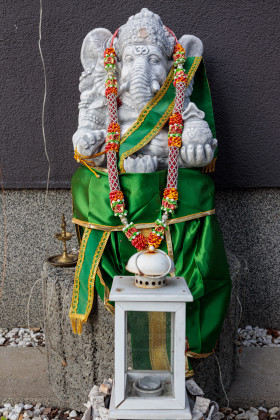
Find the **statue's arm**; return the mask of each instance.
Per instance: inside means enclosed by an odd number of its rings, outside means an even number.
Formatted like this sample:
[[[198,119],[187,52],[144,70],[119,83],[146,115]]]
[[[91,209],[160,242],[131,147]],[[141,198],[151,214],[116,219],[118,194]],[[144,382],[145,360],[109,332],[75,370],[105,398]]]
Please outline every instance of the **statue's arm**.
[[[194,103],[190,102],[188,106],[185,110],[182,115],[184,122],[184,127],[182,135],[182,146],[180,150],[181,165],[185,167],[199,167],[207,165],[212,161],[217,144],[217,139],[214,138],[208,124],[204,119],[205,113],[197,108]]]
[[[84,88],[80,82],[80,89],[81,93],[79,105],[79,117],[78,128],[73,137],[73,148],[83,155],[88,156],[98,152],[105,140],[106,134],[106,114],[107,112],[105,99],[101,95],[99,99],[95,92],[93,79],[90,88]],[[83,83],[85,80],[82,80]]]
[[[184,122],[184,126],[182,136],[182,146],[180,150],[180,165],[186,167],[199,167],[204,166],[210,163],[214,156],[214,152],[217,146],[217,140],[213,136],[208,124],[204,119],[205,113],[197,108],[195,104],[189,101],[192,92],[195,75],[186,91],[186,94],[184,106],[184,111],[182,115]],[[183,35],[179,41],[183,46],[186,52],[186,56],[203,56],[203,44],[200,39],[192,35]]]
[[[105,88],[106,72],[103,63],[103,53],[109,42],[112,35],[107,29],[101,28],[92,30],[85,38],[81,50],[81,60],[84,70],[80,78],[79,88],[80,93],[78,130],[73,134],[73,147],[79,153],[85,156],[90,156],[99,152],[104,144],[106,135],[107,117],[107,102],[105,96]]]

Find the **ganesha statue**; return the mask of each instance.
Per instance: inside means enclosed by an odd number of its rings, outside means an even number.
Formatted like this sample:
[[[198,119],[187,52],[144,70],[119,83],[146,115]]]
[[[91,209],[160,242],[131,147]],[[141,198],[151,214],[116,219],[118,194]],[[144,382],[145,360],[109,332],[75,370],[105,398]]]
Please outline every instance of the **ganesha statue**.
[[[80,243],[80,250],[75,277],[70,317],[74,331],[80,334],[93,306],[95,289],[110,312],[114,312],[113,302],[109,302],[109,293],[114,275],[127,275],[126,263],[136,251],[155,252],[157,248],[167,253],[174,262],[176,276],[184,277],[193,295],[194,302],[187,304],[186,333],[187,338],[186,359],[186,377],[193,374],[189,364],[189,357],[205,357],[213,352],[222,326],[230,297],[231,283],[222,237],[215,214],[215,201],[214,184],[208,172],[214,172],[217,152],[217,144],[211,98],[203,60],[203,45],[200,39],[193,35],[183,35],[178,41],[172,30],[164,26],[160,17],[147,9],[143,9],[133,16],[113,34],[105,28],[94,29],[85,37],[81,51],[81,60],[84,70],[81,75],[79,85],[80,93],[78,129],[73,136],[74,158],[81,164],[72,177],[73,221],[76,225]],[[153,366],[152,348],[147,350],[146,359],[138,356],[135,348],[135,361],[144,359]],[[130,331],[132,335],[137,323],[131,322]],[[149,319],[143,325],[149,326]]]
[[[119,105],[118,110],[118,117],[122,136],[134,124],[142,110],[160,90],[168,75],[173,65],[173,53],[175,38],[163,25],[159,17],[147,9],[143,9],[139,13],[129,19],[126,25],[122,26],[113,42],[117,57],[117,76]],[[105,149],[106,129],[108,125],[108,105],[105,95],[105,84],[107,73],[103,63],[103,52],[111,43],[112,35],[108,29],[98,28],[90,32],[84,40],[81,53],[81,59],[84,69],[80,79],[81,100],[79,104],[79,126],[73,137],[73,144],[78,153],[87,157],[97,154]],[[204,118],[205,114],[190,99],[193,89],[194,78],[191,78],[185,91],[182,116],[184,121],[184,129],[182,135],[182,145],[180,149],[179,166],[184,167],[203,167],[212,162],[217,142]],[[167,168],[168,154],[168,128],[165,124],[159,132],[143,147],[124,159],[124,172],[151,172]],[[192,35],[184,35],[178,40],[186,52],[186,56],[201,57],[203,53],[203,44],[198,38]],[[91,159],[99,166],[106,166],[106,155]]]

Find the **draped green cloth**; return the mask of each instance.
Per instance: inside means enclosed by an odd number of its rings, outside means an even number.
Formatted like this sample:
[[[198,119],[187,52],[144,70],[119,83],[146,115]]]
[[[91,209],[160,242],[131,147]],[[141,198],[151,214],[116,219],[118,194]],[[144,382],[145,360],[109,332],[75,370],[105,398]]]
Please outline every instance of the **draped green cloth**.
[[[193,357],[203,357],[211,354],[218,338],[229,303],[231,288],[230,276],[221,233],[215,214],[215,193],[213,181],[205,172],[205,168],[180,168],[178,178],[178,187],[179,199],[174,218],[169,221],[165,240],[160,248],[173,257],[176,269],[176,276],[184,276],[195,301],[187,304],[186,333],[189,347],[187,355]],[[83,323],[86,322],[92,308],[95,289],[110,312],[114,313],[114,304],[109,301],[109,292],[115,275],[129,275],[125,268],[128,259],[135,253],[135,249],[122,232],[123,227],[110,209],[108,174],[104,171],[96,169],[99,179],[86,166],[80,166],[72,177],[73,217],[80,240],[80,251],[75,276],[72,303],[69,316],[71,320],[74,332],[81,333]],[[130,220],[134,222],[138,229],[148,229],[153,227],[156,219],[160,218],[160,210],[163,191],[166,185],[167,170],[145,174],[120,173],[120,182],[125,198]],[[130,155],[150,141],[150,132],[154,136],[165,123],[172,111],[172,102],[175,96],[172,80],[169,75],[163,88],[141,113],[137,121],[123,137],[119,160],[119,166],[122,173],[122,158]],[[191,100],[206,113],[205,117],[215,137],[215,131],[211,99],[203,62],[194,58],[187,59],[188,65],[186,69],[191,79],[196,71],[195,83]],[[149,334],[132,334],[133,343],[135,350],[141,344],[149,348]],[[134,356],[138,361],[139,366],[149,365],[151,353],[147,352],[142,363],[136,352]],[[148,331],[150,322],[148,316],[143,321],[143,328]],[[160,106],[162,114],[153,112]],[[130,325],[132,333],[137,323]],[[163,112],[165,117],[158,123]]]

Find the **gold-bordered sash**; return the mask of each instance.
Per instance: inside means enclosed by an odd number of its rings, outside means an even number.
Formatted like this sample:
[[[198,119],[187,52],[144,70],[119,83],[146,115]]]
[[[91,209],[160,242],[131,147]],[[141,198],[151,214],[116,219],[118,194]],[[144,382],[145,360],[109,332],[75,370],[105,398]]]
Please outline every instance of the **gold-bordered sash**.
[[[125,172],[124,167],[124,160],[128,157],[148,144],[158,133],[163,127],[169,118],[173,110],[175,95],[175,90],[172,85],[174,69],[173,66],[166,80],[160,90],[148,103],[143,109],[135,122],[127,131],[122,138],[119,153],[119,166],[121,173]],[[187,88],[200,64],[202,57],[189,57],[185,64],[185,71],[187,68],[187,83],[186,88]],[[161,117],[153,123],[154,125],[152,129],[150,129],[151,112],[156,115],[156,109],[161,105],[160,113]]]
[[[113,231],[123,231],[123,225],[115,226],[101,225],[83,221],[73,217],[72,221],[73,223],[86,228],[104,231],[110,232]],[[183,222],[196,219],[215,214],[215,209],[210,210],[180,217],[178,218],[174,218],[166,221],[167,226],[174,224]],[[151,228],[155,227],[155,223],[135,223],[135,227],[138,229],[142,229]]]

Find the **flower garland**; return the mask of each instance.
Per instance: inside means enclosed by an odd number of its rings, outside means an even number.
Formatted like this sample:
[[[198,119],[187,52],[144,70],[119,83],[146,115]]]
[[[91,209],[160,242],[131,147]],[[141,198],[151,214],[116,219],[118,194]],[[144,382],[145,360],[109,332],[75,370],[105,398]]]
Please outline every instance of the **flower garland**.
[[[142,250],[147,248],[151,251],[159,247],[164,237],[164,233],[167,228],[166,223],[169,215],[173,215],[177,207],[178,195],[177,186],[178,170],[179,148],[181,147],[182,139],[181,141],[183,127],[182,112],[184,102],[187,77],[182,66],[186,60],[184,48],[180,44],[176,43],[173,56],[174,62],[174,85],[176,89],[175,102],[173,112],[169,120],[168,144],[169,148],[168,170],[167,183],[163,196],[161,209],[163,212],[161,219],[155,220],[155,226],[147,238],[137,230],[133,222],[129,222],[127,218],[127,211],[125,207],[124,195],[120,188],[117,164],[117,155],[120,145],[120,125],[118,124],[117,101],[116,56],[115,50],[111,47],[106,49],[104,53],[104,66],[108,73],[108,77],[105,84],[105,94],[108,102],[109,120],[108,132],[107,132],[105,149],[107,156],[107,163],[110,191],[109,195],[111,207],[115,216],[118,216],[124,226],[123,232],[134,247],[138,250]]]

